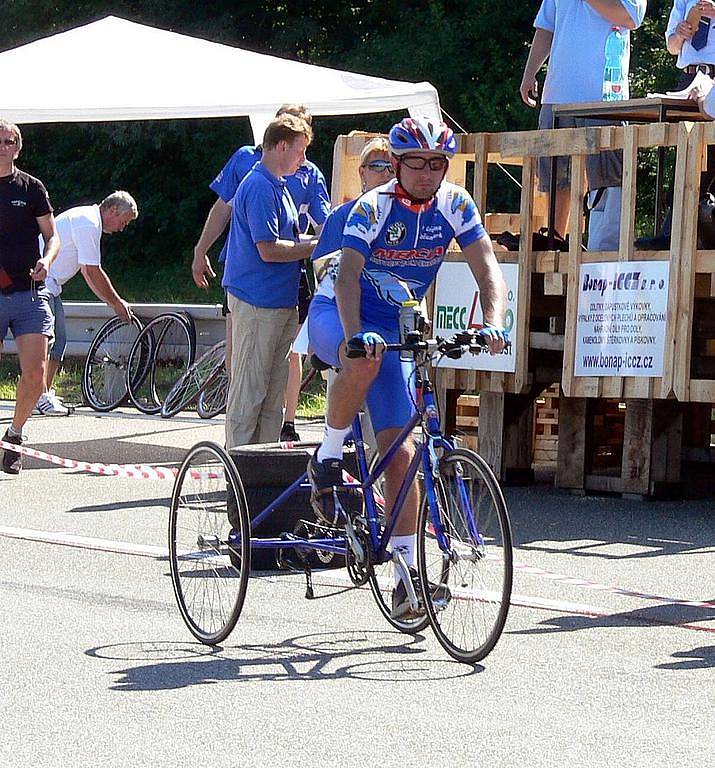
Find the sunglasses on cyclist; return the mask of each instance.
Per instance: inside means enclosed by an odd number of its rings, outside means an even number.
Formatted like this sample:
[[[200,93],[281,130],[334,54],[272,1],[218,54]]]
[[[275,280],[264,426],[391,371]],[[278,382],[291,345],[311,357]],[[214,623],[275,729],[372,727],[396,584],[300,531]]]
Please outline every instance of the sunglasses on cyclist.
[[[448,161],[446,157],[438,157],[426,158],[418,156],[408,155],[400,156],[400,161],[408,168],[414,170],[423,170],[428,167],[432,171],[439,171],[443,170],[447,167]]]
[[[365,167],[376,173],[382,173],[386,172],[386,171],[392,175],[394,172],[392,165],[389,160],[377,160],[370,162],[366,163],[363,167]]]

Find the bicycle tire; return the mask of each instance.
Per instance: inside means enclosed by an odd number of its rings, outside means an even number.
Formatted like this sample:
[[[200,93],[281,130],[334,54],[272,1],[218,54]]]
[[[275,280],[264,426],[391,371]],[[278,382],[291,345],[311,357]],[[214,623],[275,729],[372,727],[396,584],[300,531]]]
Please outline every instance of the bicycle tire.
[[[244,604],[250,572],[250,524],[241,481],[229,456],[220,446],[210,442],[200,442],[191,448],[182,462],[173,487],[169,520],[169,548],[172,583],[179,610],[190,632],[201,642],[208,645],[215,645],[225,640],[236,625]],[[229,493],[237,500],[233,523],[229,522],[227,505]]]
[[[169,312],[160,314],[149,321],[135,341],[129,356],[127,371],[127,389],[130,399],[136,408],[146,414],[156,414],[160,412],[162,403],[171,388],[193,363],[195,355],[195,333],[184,313]],[[150,367],[147,376],[141,377],[137,373],[141,365],[142,346],[152,346],[153,353]]]
[[[414,635],[424,630],[429,624],[429,619],[427,615],[418,618],[405,620],[391,618],[391,604],[392,592],[395,586],[395,570],[391,559],[383,563],[373,563],[368,582],[374,599],[380,612],[390,625],[402,633]],[[379,511],[384,509],[384,504],[380,503],[379,499],[382,495],[382,484],[377,480],[373,487],[376,505]],[[368,474],[373,470],[379,460],[379,456],[376,452],[369,465]],[[380,528],[384,527],[384,520],[380,519]]]
[[[435,489],[437,520],[433,520],[428,505],[423,506],[418,529],[418,560],[423,597],[430,622],[439,642],[451,657],[461,662],[472,664],[486,657],[495,646],[503,630],[509,610],[513,575],[511,532],[507,508],[499,484],[487,463],[475,452],[465,449],[456,449],[445,453],[439,461]],[[450,598],[438,600],[430,590],[430,581],[444,592],[444,586],[448,587]],[[443,528],[448,549],[442,551],[436,534],[430,523]]]
[[[208,350],[197,360],[190,367],[186,372],[174,385],[164,399],[161,406],[161,416],[165,418],[171,417],[183,410],[198,397],[215,378],[219,376],[225,365],[225,352],[226,344],[225,340],[216,344]]]
[[[119,406],[127,397],[126,371],[130,352],[137,337],[144,327],[139,318],[133,317],[131,323],[124,323],[119,317],[112,317],[102,325],[92,340],[84,364],[81,385],[84,402],[97,412],[108,412]],[[146,359],[142,365],[146,369]],[[140,365],[139,373],[143,372]]]
[[[228,372],[224,369],[200,394],[197,403],[197,413],[203,419],[210,419],[226,410],[229,382]]]

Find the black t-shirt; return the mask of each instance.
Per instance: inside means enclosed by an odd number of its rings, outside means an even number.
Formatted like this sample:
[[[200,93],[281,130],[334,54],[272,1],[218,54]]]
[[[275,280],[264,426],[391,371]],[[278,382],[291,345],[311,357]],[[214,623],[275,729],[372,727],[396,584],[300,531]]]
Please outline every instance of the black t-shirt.
[[[38,237],[40,230],[36,219],[53,212],[47,191],[42,182],[19,169],[15,170],[10,176],[0,177],[0,265],[12,282],[12,286],[2,292],[29,290],[33,284],[29,274],[40,256]],[[41,287],[42,283],[34,283],[35,287]]]

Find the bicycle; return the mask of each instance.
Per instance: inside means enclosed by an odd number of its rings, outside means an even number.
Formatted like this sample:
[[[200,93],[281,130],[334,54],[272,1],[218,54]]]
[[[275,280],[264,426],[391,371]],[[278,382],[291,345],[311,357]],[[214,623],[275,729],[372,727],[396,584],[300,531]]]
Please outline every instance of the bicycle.
[[[352,425],[359,479],[349,478],[346,485],[359,503],[343,512],[342,528],[331,528],[310,520],[302,521],[302,536],[289,531],[277,537],[252,537],[250,532],[299,490],[309,487],[305,472],[251,520],[240,475],[231,457],[219,446],[204,441],[192,447],[183,461],[173,487],[169,520],[169,545],[172,581],[178,606],[187,627],[200,642],[212,645],[222,642],[235,627],[244,604],[250,572],[250,548],[270,548],[306,560],[306,552],[330,552],[344,556],[349,578],[356,587],[368,584],[382,614],[399,631],[415,634],[430,624],[444,650],[458,661],[471,664],[484,658],[494,648],[504,628],[510,604],[513,569],[510,525],[506,504],[497,481],[488,465],[477,453],[457,447],[442,434],[436,404],[425,363],[438,354],[454,357],[482,351],[484,340],[469,331],[448,339],[421,340],[418,332],[408,334],[406,344],[387,344],[386,352],[412,353],[415,360],[415,413],[374,469],[368,469],[359,415]],[[420,595],[416,591],[401,553],[389,551],[389,541],[409,489],[421,468],[424,498],[419,517],[417,554]],[[372,490],[397,450],[419,425],[422,437],[396,499],[390,521],[386,521]],[[389,599],[395,567],[404,579],[413,612],[425,611],[411,619],[392,619]],[[306,597],[313,596],[311,569],[305,565]]]

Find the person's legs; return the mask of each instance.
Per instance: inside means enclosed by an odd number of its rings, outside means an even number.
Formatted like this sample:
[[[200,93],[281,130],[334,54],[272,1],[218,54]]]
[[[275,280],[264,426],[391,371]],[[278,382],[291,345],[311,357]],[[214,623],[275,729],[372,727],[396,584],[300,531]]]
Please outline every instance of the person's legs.
[[[46,374],[46,384],[45,391],[52,389],[53,380],[62,364],[65,354],[67,344],[66,325],[66,320],[62,301],[60,296],[53,296],[50,300],[50,305],[54,318],[54,339],[50,348]]]
[[[270,347],[265,354],[270,361],[267,369],[268,383],[266,394],[261,409],[259,424],[259,442],[275,442],[280,438],[283,413],[284,396],[289,375],[289,366],[290,348],[296,334],[297,324],[297,317],[294,309],[271,310],[275,319],[270,321],[270,334],[266,334]]]
[[[553,224],[554,229],[561,237],[565,237],[568,231],[570,212],[570,159],[564,156],[557,158],[557,165],[556,178],[553,182],[555,187],[554,193],[555,199],[555,216]],[[549,192],[552,182],[551,175],[552,157],[539,157],[537,164],[537,173],[540,192]],[[551,104],[544,104],[541,108],[538,123],[539,130],[547,130],[553,128],[553,109]],[[574,120],[567,120],[559,127],[574,127]]]
[[[295,420],[300,392],[300,388],[302,377],[302,356],[295,352],[290,352],[288,363],[289,365],[287,383],[285,391],[285,412],[283,418],[283,425],[281,429],[281,439],[289,439],[295,441],[299,439],[295,430]]]
[[[260,337],[261,325],[258,313],[259,308],[241,301],[229,294],[229,305],[232,317],[231,322],[232,351],[230,361],[230,378],[226,414],[226,449],[256,442],[261,408],[267,390],[268,382],[265,373],[268,362],[260,356],[265,354],[266,345],[261,343]]]
[[[29,333],[14,337],[16,345],[21,369],[21,375],[17,388],[15,409],[12,426],[14,432],[20,432],[30,416],[39,396],[43,390],[45,380],[48,343],[47,336],[37,333]]]

